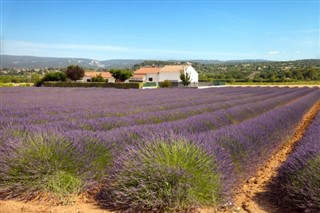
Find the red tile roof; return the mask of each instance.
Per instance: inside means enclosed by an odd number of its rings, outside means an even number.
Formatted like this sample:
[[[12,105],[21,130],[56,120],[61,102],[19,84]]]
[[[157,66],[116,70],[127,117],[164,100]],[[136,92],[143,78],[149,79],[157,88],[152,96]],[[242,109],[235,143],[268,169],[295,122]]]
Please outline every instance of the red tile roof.
[[[143,74],[135,74],[130,78],[133,79],[142,79],[147,75]]]
[[[102,77],[106,79],[109,78],[113,77],[112,76],[110,72],[85,72],[85,75],[83,76],[88,77],[96,77],[101,74]]]
[[[155,67],[143,67],[134,72],[134,75],[141,74],[156,74],[160,72],[161,68]]]
[[[183,70],[187,68],[191,65],[167,65],[161,69],[160,72],[178,72],[185,71]]]

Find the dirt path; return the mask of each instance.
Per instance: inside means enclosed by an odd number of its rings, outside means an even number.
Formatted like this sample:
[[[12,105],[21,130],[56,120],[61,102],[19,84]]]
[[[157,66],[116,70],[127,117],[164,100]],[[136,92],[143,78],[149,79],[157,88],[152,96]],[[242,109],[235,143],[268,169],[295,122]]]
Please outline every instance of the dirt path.
[[[101,208],[97,205],[93,203],[86,203],[82,201],[77,202],[73,205],[67,206],[63,206],[51,205],[47,203],[43,202],[26,202],[11,200],[7,200],[9,201],[0,201],[0,213],[112,213],[109,211]]]
[[[282,213],[287,212],[283,209],[282,209],[269,201],[266,197],[261,195],[266,192],[267,185],[270,184],[271,180],[277,175],[277,170],[283,162],[287,159],[289,155],[293,150],[296,144],[303,136],[307,128],[316,116],[320,109],[320,101],[311,108],[311,109],[304,117],[302,121],[298,126],[293,137],[286,143],[260,168],[255,176],[245,183],[241,189],[236,193],[235,204],[235,209],[238,208],[236,212],[263,213]]]

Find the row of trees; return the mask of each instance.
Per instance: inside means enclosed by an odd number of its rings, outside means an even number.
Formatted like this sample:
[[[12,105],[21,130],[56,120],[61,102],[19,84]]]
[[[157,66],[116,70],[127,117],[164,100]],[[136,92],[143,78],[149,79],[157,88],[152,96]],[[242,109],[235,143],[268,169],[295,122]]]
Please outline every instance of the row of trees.
[[[255,63],[245,64],[211,65],[204,65],[194,64],[195,69],[199,72],[199,80],[227,79],[244,80],[249,81],[251,80],[256,81],[268,81],[272,82],[281,81],[311,81],[320,80],[320,66],[316,64],[310,64],[312,61],[310,63],[304,62],[307,64],[301,64],[297,62],[285,63],[275,62]]]
[[[0,83],[35,83],[39,81],[42,77],[43,76],[39,74],[25,75],[1,75],[0,73]]]
[[[63,71],[50,72],[46,74],[45,75],[42,79],[39,79],[36,83],[37,87],[38,86],[42,85],[44,81],[66,81],[68,80],[75,81],[79,80],[83,78],[85,74],[85,69],[77,65],[70,65]],[[110,70],[111,75],[116,79],[116,82],[123,82],[128,79],[132,76],[132,72],[131,72],[127,70],[117,69],[114,69]],[[97,76],[92,78],[92,82],[103,82],[107,81],[101,76],[103,75],[99,74]]]
[[[38,86],[42,85],[44,81],[65,81],[69,79],[69,80],[74,81],[79,80],[83,78],[85,74],[85,70],[81,67],[72,65],[68,66],[64,72],[59,71],[57,72],[52,72],[48,73],[40,80],[35,84]],[[127,70],[117,69],[111,69],[110,72],[112,76],[116,79],[116,82],[123,82],[131,77],[132,77],[132,72]],[[184,86],[188,86],[191,82],[191,79],[189,73],[183,73],[183,71],[180,75],[180,78]],[[94,77],[92,78],[92,82],[105,82],[105,79],[103,78],[101,73]]]
[[[38,80],[35,84],[36,86],[40,86],[42,85],[44,81],[65,81],[69,79],[69,80],[74,81],[78,80],[84,77],[85,72],[84,68],[78,66],[70,65],[72,66],[68,66],[65,71],[59,71],[46,73],[44,77]]]
[[[263,62],[253,61],[234,62],[206,63],[202,63],[194,61],[192,65],[199,74],[199,80],[202,81],[222,80],[233,81],[271,81],[269,82],[278,81],[313,81],[320,80],[320,60],[299,60],[295,61],[289,61],[279,62],[267,61]],[[179,64],[178,62],[170,61],[145,61],[139,64],[138,64],[133,67],[135,69],[145,66],[163,66],[171,64]]]
[[[312,80],[320,80],[320,68],[312,67],[305,67],[303,68],[299,68],[287,70],[266,70],[262,71],[254,76],[255,79],[260,79],[258,78],[265,79],[269,79],[273,81],[280,80],[290,79],[295,80],[303,80],[307,81]]]

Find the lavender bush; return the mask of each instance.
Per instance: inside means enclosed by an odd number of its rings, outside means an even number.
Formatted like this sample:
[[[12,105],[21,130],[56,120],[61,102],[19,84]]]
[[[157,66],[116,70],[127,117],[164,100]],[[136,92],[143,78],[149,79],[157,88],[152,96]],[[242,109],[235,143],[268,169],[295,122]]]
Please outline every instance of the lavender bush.
[[[278,177],[275,184],[279,189],[283,197],[283,201],[285,204],[305,212],[320,212],[320,139],[320,115],[319,113],[308,129],[301,141],[298,144],[294,153],[290,155],[288,160],[280,168]]]
[[[61,136],[46,132],[40,133],[24,134],[24,138],[20,136],[6,141],[0,149],[0,161],[2,167],[0,171],[0,197],[5,199],[8,198],[14,198],[31,199],[43,196],[51,196],[63,199],[69,195],[76,194],[85,189],[89,188],[93,182],[102,177],[106,176],[106,168],[111,165],[112,157],[108,146],[94,139],[86,138],[88,139],[78,143],[67,140]]]
[[[185,139],[168,137],[164,140],[160,139],[149,140],[127,147],[121,155],[116,161],[116,170],[112,179],[112,183],[108,188],[105,196],[109,196],[109,202],[113,205],[128,208],[132,211],[144,210],[161,211],[179,211],[203,205],[208,206],[217,205],[221,199],[221,187],[220,176],[215,158],[204,150]]]

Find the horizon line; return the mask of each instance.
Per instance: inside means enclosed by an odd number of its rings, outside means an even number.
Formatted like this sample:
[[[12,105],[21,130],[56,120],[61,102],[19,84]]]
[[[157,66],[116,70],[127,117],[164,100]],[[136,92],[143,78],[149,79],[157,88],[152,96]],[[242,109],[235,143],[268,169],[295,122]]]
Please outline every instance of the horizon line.
[[[220,59],[172,59],[152,59],[142,58],[138,59],[130,58],[122,58],[106,59],[102,59],[104,60],[90,58],[78,57],[68,57],[50,56],[46,56],[26,55],[22,55],[0,54],[1,60],[3,55],[4,56],[21,57],[28,57],[47,58],[51,58],[70,59],[82,59],[98,61],[102,61],[119,60],[133,60],[152,61],[185,61],[183,62],[192,61],[220,61],[224,62],[233,61],[257,61],[276,62],[286,62],[290,61],[309,60],[320,60],[320,58],[304,58],[298,59],[278,60],[273,60],[260,58],[254,59],[256,58],[233,59],[222,60]]]

